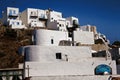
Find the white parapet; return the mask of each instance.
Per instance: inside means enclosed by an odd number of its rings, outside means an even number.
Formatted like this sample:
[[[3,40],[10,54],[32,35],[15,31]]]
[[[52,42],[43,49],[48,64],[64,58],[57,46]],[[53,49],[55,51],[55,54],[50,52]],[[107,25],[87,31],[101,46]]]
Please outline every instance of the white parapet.
[[[81,76],[86,75],[91,75],[91,76],[95,75],[95,71],[97,70],[95,70],[98,65],[104,64],[110,66],[112,69],[112,74],[114,75],[116,74],[116,70],[115,61],[111,62],[111,64],[108,63],[111,61],[98,61],[94,62],[94,65],[92,61],[87,61],[85,62],[58,62],[50,63],[52,62],[47,63],[33,62],[26,62],[25,64],[27,69],[25,70],[26,74],[25,76],[28,77],[28,69],[29,71],[29,76],[37,76],[35,77],[40,76],[65,76],[74,75],[72,76],[79,75],[83,75]]]
[[[94,44],[94,37],[93,32],[83,31],[74,31],[74,37],[73,35],[74,41],[76,41],[77,43],[86,44]]]
[[[84,47],[86,46],[82,47],[78,47],[66,46],[27,46],[23,49],[24,51],[24,54],[26,54],[26,60],[29,61],[35,61],[44,63],[45,62],[63,62],[65,61],[66,63],[66,60],[70,62],[78,62],[82,60],[83,58],[84,62],[86,58],[86,62],[88,58],[91,58],[91,52],[90,47]],[[58,52],[58,56],[57,54]],[[59,54],[60,52],[60,56]],[[22,51],[21,52],[23,53]]]
[[[109,80],[110,75],[102,76],[96,76],[98,75],[94,76],[96,75],[92,76],[90,75],[78,76],[80,75],[75,76],[71,75],[73,76],[35,76],[30,79],[33,80]]]

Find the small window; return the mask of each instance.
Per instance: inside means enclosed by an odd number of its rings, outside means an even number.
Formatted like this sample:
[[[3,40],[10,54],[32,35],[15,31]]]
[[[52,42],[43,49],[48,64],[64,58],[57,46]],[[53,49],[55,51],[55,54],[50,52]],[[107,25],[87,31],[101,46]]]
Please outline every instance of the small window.
[[[61,27],[61,24],[58,25]]]
[[[12,14],[12,10],[10,8],[9,13],[11,16]]]
[[[16,14],[16,11],[14,9],[13,14]]]
[[[41,14],[41,18],[45,18],[45,15],[43,14]]]
[[[19,22],[17,22],[17,25],[19,25]]]
[[[34,15],[37,15],[36,11],[35,13],[34,11]]]
[[[67,24],[68,25],[69,25],[68,21]]]
[[[17,18],[14,17],[11,19],[15,20]]]
[[[14,22],[11,23],[14,25]]]
[[[51,18],[52,20],[54,19],[52,18]]]
[[[54,40],[52,38],[51,40],[51,44],[54,44]]]
[[[60,53],[56,53],[56,59],[62,59],[62,54]]]

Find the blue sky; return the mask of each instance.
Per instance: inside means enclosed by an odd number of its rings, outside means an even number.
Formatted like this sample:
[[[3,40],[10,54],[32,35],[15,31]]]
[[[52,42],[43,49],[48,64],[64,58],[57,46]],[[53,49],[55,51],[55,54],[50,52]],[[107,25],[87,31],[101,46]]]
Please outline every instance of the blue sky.
[[[62,12],[64,17],[74,16],[79,18],[80,26],[88,24],[97,26],[97,30],[102,33],[106,35],[108,39],[112,42],[116,40],[120,40],[120,9],[120,0],[0,0],[0,11],[5,9],[6,6],[11,6],[20,8],[20,11],[22,11],[27,8],[29,7],[31,8],[35,8],[46,9],[50,8],[56,11]],[[1,13],[0,15],[1,17]]]

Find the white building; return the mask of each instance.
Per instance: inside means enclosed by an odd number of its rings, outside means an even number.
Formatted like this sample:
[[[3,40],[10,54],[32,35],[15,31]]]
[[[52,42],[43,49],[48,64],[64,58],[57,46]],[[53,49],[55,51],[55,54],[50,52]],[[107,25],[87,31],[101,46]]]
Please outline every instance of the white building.
[[[12,28],[13,29],[19,29],[26,28],[25,25],[24,26],[22,22],[19,18],[19,8],[9,7],[8,6],[6,10],[2,12],[2,20],[3,24],[8,26]]]
[[[73,26],[74,24],[78,24],[79,26],[79,22],[78,18],[74,17],[67,17],[69,18],[65,18],[69,21],[70,21],[70,25]]]
[[[29,28],[27,27],[33,28],[37,27],[42,28],[47,28],[52,30],[67,31],[67,28],[72,27],[73,27],[74,24],[79,24],[79,22],[78,18],[72,17],[64,18],[62,17],[62,13],[60,12],[54,11],[47,9],[49,10],[44,10],[32,8],[28,8],[20,13],[19,10],[19,8],[7,7],[7,10],[3,12],[3,16],[2,20],[5,25],[10,26],[13,28],[11,29],[16,28]],[[26,25],[23,25],[24,24]]]
[[[20,15],[20,19],[24,22],[25,26],[30,27],[46,27],[47,15],[46,11],[44,10],[31,8],[27,8],[27,9],[23,11]]]
[[[55,31],[51,30],[46,30],[40,29],[42,30],[36,30],[34,33],[34,40],[33,40],[36,45],[40,45],[43,46],[41,45],[48,46],[59,46],[61,41],[69,41],[67,40],[71,41],[71,39],[72,38],[68,37],[68,32],[57,31],[53,30]],[[44,35],[44,36],[43,37],[43,35]],[[58,37],[58,35],[59,35],[59,36]]]
[[[63,44],[65,45],[59,45],[59,44],[61,41],[72,42],[72,37],[69,37],[68,32],[62,31],[53,30],[49,30],[39,29],[40,30],[35,30],[34,35],[33,34],[34,38],[35,45],[30,45],[23,47],[21,51],[22,51],[21,54],[25,56],[26,61],[25,62],[25,77],[31,77],[32,80],[37,80],[41,79],[50,80],[54,79],[57,80],[61,80],[61,78],[67,80],[65,79],[71,80],[71,78],[84,80],[86,76],[86,79],[89,80],[96,80],[94,79],[100,80],[105,79],[107,80],[111,74],[114,75],[118,74],[117,73],[116,66],[116,62],[113,60],[108,60],[107,61],[105,57],[101,57],[97,58],[98,57],[92,57],[92,51],[90,46],[75,46],[69,45]],[[74,31],[74,42],[79,42],[83,44],[94,44],[93,40],[94,42],[93,32],[79,31]],[[103,75],[104,76],[99,76],[99,75]],[[103,70],[102,72],[102,68],[104,68]],[[68,79],[68,77],[72,77],[70,78]],[[21,64],[20,67],[22,67]],[[106,75],[107,74],[109,75]]]
[[[36,46],[37,45],[43,45],[47,46],[48,45],[55,46],[59,46],[62,41],[65,42],[65,41],[72,42],[72,37],[69,37],[69,33],[67,32],[52,30],[47,30],[42,29],[34,31],[34,36],[33,37],[34,39],[33,40]],[[74,43],[87,44],[94,44],[94,37],[93,32],[81,31],[74,31],[73,37],[74,41]]]
[[[62,17],[62,13],[61,12],[51,11],[50,11],[48,15],[48,22],[47,26],[49,29],[63,31],[67,31],[67,28],[65,28],[69,26],[70,28],[71,24],[70,26],[70,21]]]
[[[60,12],[54,11],[50,11],[48,15],[48,20],[49,22],[53,22],[59,20],[61,17],[62,19],[62,13]]]
[[[78,43],[82,44],[86,44],[90,45],[94,44],[94,36],[93,32],[83,31],[74,31],[73,35],[74,33],[74,36],[73,37],[75,42]]]
[[[92,55],[92,51],[91,47],[94,43],[95,36],[93,35],[98,34],[95,28],[91,28],[91,26],[87,26],[79,27],[79,22],[78,18],[74,17],[63,18],[61,12],[58,12],[49,10],[45,10],[30,8],[25,9],[20,15],[20,17],[15,17],[15,15],[14,15],[16,22],[15,24],[17,25],[17,20],[21,19],[23,21],[20,23],[24,22],[25,26],[34,28],[35,27],[43,28],[41,29],[35,30],[33,34],[33,41],[34,45],[31,45],[25,46],[20,49],[20,53],[25,56],[25,61],[23,66],[19,64],[19,68],[23,68],[25,69],[24,73],[25,72],[24,76],[27,77],[31,77],[31,80],[63,80],[74,80],[72,79],[79,80],[106,80],[108,79],[110,75],[117,75],[116,62],[110,58],[111,59],[105,58],[109,56],[107,54],[106,57],[93,57]],[[14,21],[14,19],[9,18],[8,21],[10,20],[10,24],[13,25],[12,21]],[[3,18],[6,19],[8,18]],[[77,45],[80,44],[82,45]]]
[[[111,69],[111,73],[108,74],[116,74],[116,65],[115,61],[107,60],[103,58],[92,58],[91,54],[91,50],[90,47],[82,46],[77,47],[77,46],[45,46],[29,46],[25,48],[26,56],[26,69],[29,64],[29,76],[39,77],[42,76],[64,76],[77,75],[84,76],[82,75],[91,76],[97,75],[95,69],[100,65],[108,65]],[[27,69],[26,71],[26,77],[28,76]],[[90,80],[92,80],[91,78]]]
[[[84,31],[93,32],[94,34],[98,34],[97,31],[96,26],[86,25],[82,26],[80,26],[81,30]]]

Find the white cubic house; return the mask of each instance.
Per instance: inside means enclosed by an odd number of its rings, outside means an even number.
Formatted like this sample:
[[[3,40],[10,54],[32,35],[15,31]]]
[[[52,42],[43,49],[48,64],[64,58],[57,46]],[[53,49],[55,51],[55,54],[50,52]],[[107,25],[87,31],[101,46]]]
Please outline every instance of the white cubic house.
[[[19,15],[19,8],[9,7],[8,6],[6,10],[2,12],[2,21],[4,25],[8,26],[13,29],[21,29],[26,28],[22,21],[20,20]]]
[[[27,8],[27,9],[23,11],[20,15],[20,19],[24,22],[25,26],[33,28],[36,27],[40,27],[45,28],[46,26],[47,18],[47,14],[45,10],[37,9],[31,8]]]
[[[64,31],[68,31],[67,30],[66,26],[71,27],[70,22],[70,21],[65,18],[62,17],[62,13],[60,12],[54,11],[50,11],[48,15],[48,17],[47,28],[54,30]]]

